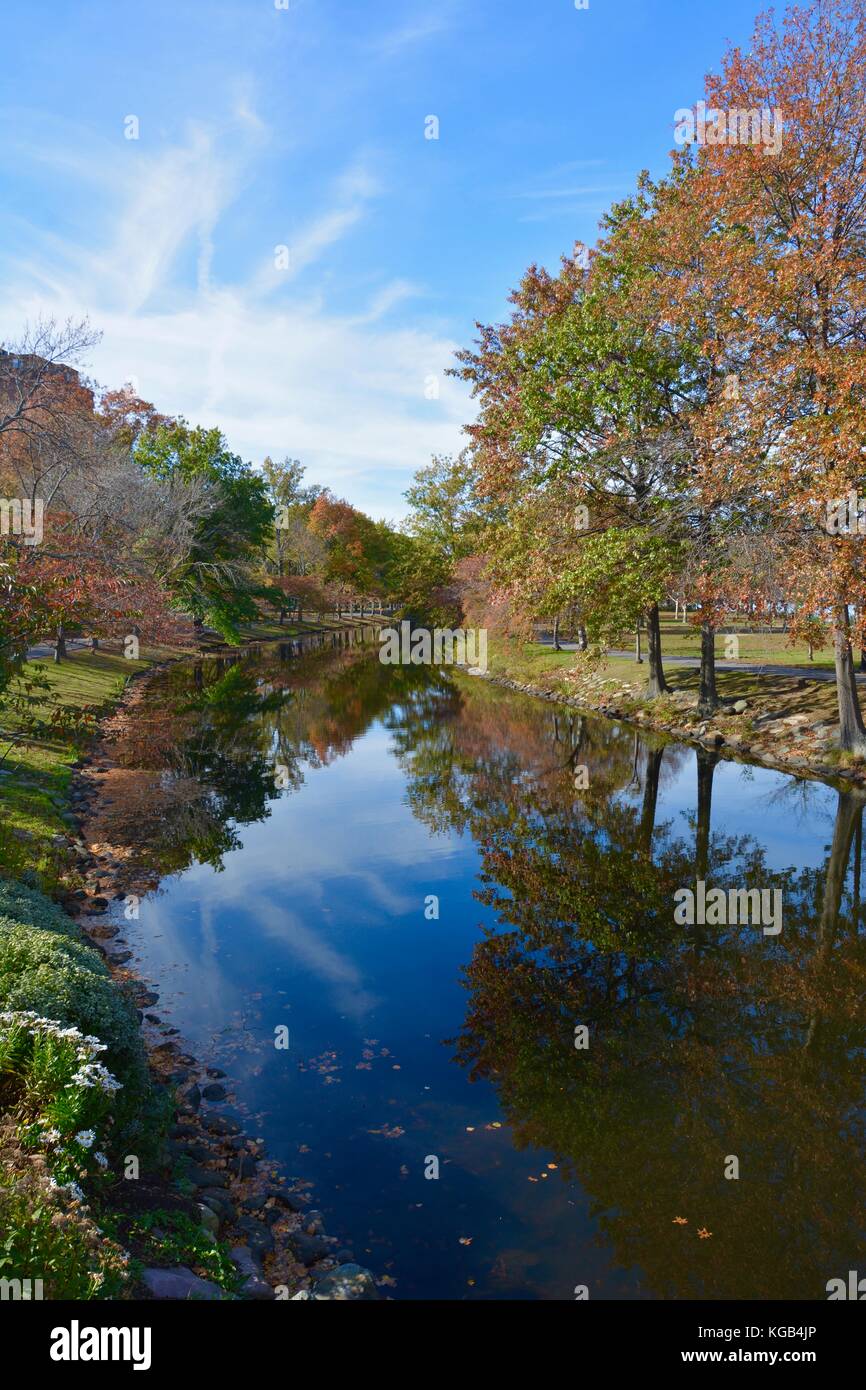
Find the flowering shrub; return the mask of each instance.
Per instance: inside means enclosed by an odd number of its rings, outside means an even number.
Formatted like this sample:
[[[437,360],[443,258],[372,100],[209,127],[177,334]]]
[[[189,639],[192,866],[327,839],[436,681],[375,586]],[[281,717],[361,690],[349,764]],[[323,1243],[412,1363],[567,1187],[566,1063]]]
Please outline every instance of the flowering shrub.
[[[107,1047],[106,1063],[124,1087],[116,1112],[118,1131],[127,1134],[123,1141],[129,1148],[144,1143],[142,1118],[148,1104],[150,1087],[142,1039],[134,1006],[113,980],[96,951],[78,934],[72,934],[0,915],[0,1010],[31,1012],[100,1039]]]
[[[129,1256],[116,1241],[105,1236],[71,1185],[61,1185],[51,1173],[46,1155],[24,1148],[11,1120],[0,1121],[0,1279],[40,1282],[41,1290],[35,1297],[80,1300],[123,1296],[129,1285]]]
[[[56,904],[40,892],[21,883],[5,877],[0,882],[0,916],[79,940],[82,934],[74,921]]]
[[[74,1196],[83,1201],[79,1181],[87,1177],[98,1177],[108,1169],[108,1160],[95,1145],[97,1134],[112,1123],[112,1102],[121,1085],[98,1059],[106,1050],[105,1044],[73,1027],[64,1027],[31,1011],[0,1013],[0,1108],[16,1118],[25,1147],[43,1149],[55,1184],[68,1187]]]
[[[0,1010],[30,1012],[63,1026],[77,1028],[83,1036],[96,1036],[106,1047],[104,1062],[123,1087],[116,1098],[112,1138],[118,1151],[136,1153],[143,1161],[157,1157],[170,1117],[169,1097],[151,1083],[136,1008],[124,990],[113,981],[106,965],[75,923],[64,911],[38,891],[0,879]]]

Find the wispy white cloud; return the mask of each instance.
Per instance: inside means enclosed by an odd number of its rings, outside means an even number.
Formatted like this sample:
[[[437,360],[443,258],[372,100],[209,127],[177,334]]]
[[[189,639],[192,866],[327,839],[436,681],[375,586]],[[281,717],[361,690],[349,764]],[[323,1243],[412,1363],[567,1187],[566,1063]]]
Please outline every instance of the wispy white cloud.
[[[259,136],[264,136],[268,131],[268,127],[255,108],[255,101],[254,84],[248,76],[236,80],[233,86],[232,117],[248,130]]]
[[[351,323],[355,325],[375,322],[382,318],[401,303],[409,299],[423,295],[423,290],[410,282],[403,280],[396,280],[374,294],[369,306],[363,314],[355,316]]]
[[[435,453],[459,449],[466,408],[465,390],[444,377],[457,345],[436,329],[406,320],[405,303],[425,292],[403,280],[368,274],[369,304],[359,309],[354,284],[351,308],[341,305],[328,254],[362,224],[381,188],[370,155],[359,156],[334,180],[322,206],[289,238],[290,270],[277,271],[273,256],[230,280],[217,274],[223,224],[247,188],[263,132],[236,109],[232,129],[192,125],[183,140],[155,155],[137,148],[109,166],[102,194],[114,213],[102,213],[76,242],[65,234],[30,228],[30,248],[0,266],[4,289],[0,333],[15,337],[23,320],[41,313],[88,315],[105,335],[93,354],[92,371],[106,385],[133,379],[141,393],[167,411],[221,426],[233,448],[257,464],[267,454],[290,452],[307,462],[312,480],[341,481],[346,496],[378,513],[401,514],[399,495],[414,470]],[[259,220],[247,240],[269,246],[275,235]],[[428,400],[424,389],[432,375],[440,381],[439,400]]]
[[[589,215],[599,215],[612,199],[623,196],[631,185],[627,179],[602,182],[584,182],[578,179],[572,182],[570,178],[588,170],[601,170],[607,161],[601,159],[586,159],[566,162],[539,174],[533,187],[516,189],[504,195],[508,200],[529,205],[529,209],[517,219],[524,224]]]
[[[449,14],[444,6],[440,6],[437,13],[430,14],[412,19],[382,35],[367,45],[369,50],[384,58],[390,58],[401,55],[407,50],[440,35],[449,28],[450,20]]]
[[[143,159],[130,200],[120,218],[114,241],[101,263],[105,274],[114,277],[114,290],[129,313],[146,307],[153,296],[165,287],[182,247],[192,235],[198,243],[197,269],[199,290],[209,289],[214,231],[223,208],[232,200],[238,188],[239,172],[215,147],[212,135],[204,129],[194,129],[185,145],[161,155]]]
[[[512,194],[513,198],[530,200],[569,199],[622,192],[627,185],[620,183],[603,185],[577,185],[573,187],[541,189],[522,191]]]

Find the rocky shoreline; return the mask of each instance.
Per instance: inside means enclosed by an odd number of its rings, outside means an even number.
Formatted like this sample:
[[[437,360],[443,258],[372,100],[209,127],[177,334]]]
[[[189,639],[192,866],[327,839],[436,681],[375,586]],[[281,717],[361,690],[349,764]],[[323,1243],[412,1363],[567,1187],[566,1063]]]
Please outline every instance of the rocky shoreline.
[[[176,1099],[161,1169],[124,1184],[117,1196],[120,1211],[133,1213],[156,1209],[181,1212],[200,1225],[212,1240],[225,1242],[238,1275],[239,1293],[229,1294],[185,1265],[146,1268],[135,1296],[146,1299],[375,1300],[381,1297],[375,1276],[326,1233],[321,1213],[311,1208],[306,1185],[288,1179],[266,1155],[262,1140],[248,1136],[231,1111],[225,1073],[198,1060],[185,1048],[176,1028],[169,1027],[155,1010],[159,994],[129,968],[133,954],[111,914],[133,895],[142,895],[158,886],[152,879],[146,881],[111,848],[94,840],[91,832],[115,764],[109,753],[111,729],[117,719],[129,719],[144,696],[149,680],[171,663],[165,661],[133,676],[113,712],[101,722],[97,740],[74,767],[70,793],[71,809],[79,834],[72,834],[72,847],[84,886],[64,896],[62,904],[104,959],[117,985],[125,990],[137,1008],[151,1073]]]
[[[866,788],[866,764],[843,765],[831,760],[838,737],[838,723],[827,719],[814,720],[801,713],[787,715],[772,707],[779,704],[779,696],[720,702],[719,709],[709,719],[697,713],[697,696],[688,692],[675,692],[650,704],[642,702],[634,688],[622,683],[613,700],[603,693],[603,679],[572,674],[573,691],[556,690],[518,681],[488,670],[482,677],[498,686],[582,712],[636,725],[641,729],[715,752],[721,758],[755,764],[801,777]],[[792,688],[801,691],[811,683],[806,678],[792,682]]]

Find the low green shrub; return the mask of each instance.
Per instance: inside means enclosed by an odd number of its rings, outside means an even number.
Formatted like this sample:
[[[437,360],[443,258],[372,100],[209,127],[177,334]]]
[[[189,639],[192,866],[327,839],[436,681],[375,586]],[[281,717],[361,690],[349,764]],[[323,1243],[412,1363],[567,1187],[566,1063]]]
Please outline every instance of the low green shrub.
[[[113,1238],[130,1247],[134,1256],[129,1268],[134,1278],[145,1264],[161,1266],[186,1265],[202,1276],[211,1280],[228,1293],[236,1293],[242,1281],[225,1242],[216,1240],[199,1224],[182,1212],[158,1208],[132,1216],[112,1214],[105,1223]]]
[[[0,916],[18,922],[80,940],[85,939],[77,925],[62,909],[38,891],[6,878],[0,880]]]
[[[108,1046],[107,1064],[124,1086],[139,1090],[146,1076],[143,1047],[135,1009],[115,983],[95,950],[82,940],[0,916],[0,1008],[8,1010],[29,1010],[64,1025],[78,1027],[82,1033],[96,1036]]]
[[[15,1122],[25,1148],[43,1150],[54,1179],[64,1185],[72,1184],[75,1194],[81,1196],[79,1180],[101,1176],[108,1167],[108,1160],[97,1146],[112,1120],[111,1113],[120,1085],[100,1060],[106,1048],[98,1039],[82,1035],[77,1028],[63,1026],[30,1012],[0,1012],[0,1110]]]
[[[116,1242],[107,1238],[98,1227],[83,1202],[55,1182],[42,1155],[25,1151],[11,1122],[0,1123],[0,1280],[31,1282],[27,1294],[20,1288],[17,1293],[32,1298],[84,1300],[122,1296],[129,1284],[128,1257]]]
[[[136,1154],[144,1163],[156,1154],[166,1122],[168,1102],[152,1085],[135,1007],[121,988],[113,981],[105,964],[71,919],[38,892],[3,881],[0,886],[0,926],[0,1010],[29,1011],[98,1039],[106,1045],[105,1064],[123,1086],[115,1104],[111,1146]]]

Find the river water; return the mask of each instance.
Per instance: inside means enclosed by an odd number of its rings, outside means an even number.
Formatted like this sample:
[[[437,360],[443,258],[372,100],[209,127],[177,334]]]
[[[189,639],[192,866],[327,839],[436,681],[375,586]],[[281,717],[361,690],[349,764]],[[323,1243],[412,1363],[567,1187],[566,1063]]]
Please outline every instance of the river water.
[[[858,903],[862,807],[849,793],[715,757],[442,670],[382,666],[369,647],[295,655],[277,648],[232,660],[212,659],[159,674],[115,755],[138,783],[138,850],[162,881],[123,930],[139,971],[160,993],[158,1012],[203,1060],[226,1071],[230,1105],[289,1175],[306,1183],[331,1232],[399,1298],[572,1299],[584,1288],[592,1299],[826,1298],[826,1283],[863,1263],[864,995],[866,940]],[[711,887],[780,890],[785,914],[777,936],[753,924],[679,926],[674,919],[674,893],[701,880]]]

